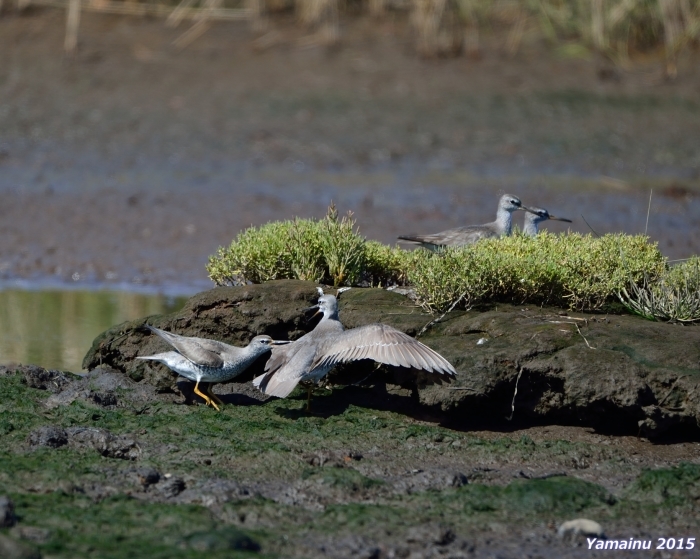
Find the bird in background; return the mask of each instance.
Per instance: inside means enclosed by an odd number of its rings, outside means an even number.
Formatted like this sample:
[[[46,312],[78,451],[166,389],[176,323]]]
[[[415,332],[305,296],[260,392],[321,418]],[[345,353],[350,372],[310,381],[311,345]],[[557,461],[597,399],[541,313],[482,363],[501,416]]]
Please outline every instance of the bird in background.
[[[456,375],[456,371],[448,361],[436,352],[415,339],[388,325],[377,323],[346,330],[339,320],[337,298],[332,295],[325,295],[321,288],[317,288],[320,294],[317,305],[305,310],[318,309],[316,314],[323,314],[322,319],[313,330],[288,345],[274,348],[265,368],[265,373],[254,379],[253,384],[264,393],[282,398],[287,397],[300,382],[307,383],[307,411],[310,411],[310,401],[313,388],[337,364],[369,359],[380,363],[423,370],[449,380]]]
[[[512,230],[512,213],[520,210],[528,212],[533,212],[530,208],[523,206],[519,198],[510,194],[504,194],[499,201],[496,220],[487,224],[459,227],[428,235],[419,235],[415,234],[399,236],[398,240],[418,244],[430,250],[436,250],[441,247],[470,245],[482,239],[509,236]]]
[[[211,392],[211,384],[228,381],[244,372],[258,357],[268,352],[276,345],[288,344],[288,341],[277,341],[266,335],[255,336],[246,347],[237,347],[218,341],[203,338],[183,336],[168,332],[146,324],[148,329],[166,341],[174,350],[147,356],[140,356],[136,359],[158,361],[185,378],[195,382],[194,392],[217,410],[224,403]],[[199,388],[201,382],[207,383],[203,393]]]
[[[568,219],[559,217],[549,214],[546,209],[533,207],[525,215],[523,229],[522,231],[525,236],[536,236],[539,230],[538,225],[542,222],[549,220],[553,220],[571,223],[573,222]]]

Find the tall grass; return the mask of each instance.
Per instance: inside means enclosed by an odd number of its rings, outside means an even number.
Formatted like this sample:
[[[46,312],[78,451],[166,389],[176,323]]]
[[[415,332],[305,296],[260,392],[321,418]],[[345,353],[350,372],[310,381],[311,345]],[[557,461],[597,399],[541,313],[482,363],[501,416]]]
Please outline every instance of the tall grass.
[[[372,16],[380,16],[389,11],[409,11],[415,49],[421,55],[427,57],[460,55],[465,50],[473,54],[481,50],[480,37],[500,30],[505,37],[503,48],[508,55],[515,55],[525,40],[545,40],[562,54],[578,55],[596,53],[625,66],[636,53],[662,50],[665,54],[667,76],[675,77],[677,54],[690,43],[700,40],[700,0],[393,0],[366,0],[366,9]],[[330,0],[296,0],[301,22],[334,28],[329,32],[336,41],[338,10],[348,9],[349,4]]]
[[[632,280],[619,292],[618,296],[625,307],[631,312],[648,319],[684,323],[696,322],[700,321],[700,258],[694,256],[682,264],[672,267],[655,281],[651,280],[646,276],[641,284]]]
[[[458,0],[461,15],[465,21],[483,28],[506,27],[509,31],[505,49],[511,54],[516,52],[523,38],[529,36],[543,37],[554,45],[565,45],[570,53],[584,50],[595,51],[622,63],[628,60],[632,53],[664,47],[669,64],[668,73],[674,76],[676,55],[689,41],[697,41],[700,36],[700,2],[696,0],[478,0]]]

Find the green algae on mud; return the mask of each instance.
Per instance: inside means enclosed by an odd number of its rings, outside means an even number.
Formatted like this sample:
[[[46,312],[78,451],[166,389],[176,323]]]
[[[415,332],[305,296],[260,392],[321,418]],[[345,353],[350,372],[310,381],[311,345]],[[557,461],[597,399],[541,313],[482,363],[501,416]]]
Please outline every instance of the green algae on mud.
[[[202,534],[217,534],[221,527],[209,510],[201,506],[145,503],[127,496],[115,496],[96,502],[85,496],[56,491],[46,494],[10,493],[20,515],[19,522],[30,526],[40,526],[49,531],[48,539],[40,547],[42,553],[55,557],[89,557],[109,559],[123,559],[139,557],[158,559],[180,558],[187,559],[205,556],[216,558],[242,558],[251,556],[259,547],[254,538],[244,531],[234,527],[226,527],[226,537],[203,541]]]
[[[449,531],[424,537],[448,539],[492,534],[494,524],[506,527],[515,535],[531,530],[552,534],[551,526],[576,516],[594,517],[611,530],[627,534],[641,526],[684,529],[699,516],[697,494],[700,466],[691,463],[643,471],[618,448],[568,440],[535,441],[531,436],[506,433],[491,437],[479,436],[420,421],[392,411],[350,405],[320,417],[300,413],[304,397],[300,392],[292,398],[244,406],[226,405],[219,414],[203,406],[183,406],[165,394],[148,408],[131,406],[127,398],[109,409],[80,398],[66,406],[46,409],[47,392],[27,386],[19,374],[0,374],[0,423],[6,432],[0,439],[0,494],[8,494],[14,502],[20,526],[48,529],[46,538],[37,544],[44,555],[59,558],[104,557],[117,559],[129,557],[246,557],[260,546],[263,556],[324,557],[323,544],[356,534],[392,546],[408,541],[428,525],[448,526]],[[32,448],[27,441],[30,432],[46,424],[62,426],[97,427],[137,438],[143,452],[136,461],[107,458],[88,448]],[[613,489],[579,477],[590,473],[592,464],[599,471],[624,471],[632,482]],[[166,474],[183,480],[184,490],[176,496],[160,491]],[[147,484],[139,477],[139,467],[158,471],[162,481]],[[488,470],[503,470],[505,474],[494,480]],[[320,405],[331,396],[319,395]],[[11,528],[0,532],[16,537]],[[523,477],[534,468],[531,480]]]

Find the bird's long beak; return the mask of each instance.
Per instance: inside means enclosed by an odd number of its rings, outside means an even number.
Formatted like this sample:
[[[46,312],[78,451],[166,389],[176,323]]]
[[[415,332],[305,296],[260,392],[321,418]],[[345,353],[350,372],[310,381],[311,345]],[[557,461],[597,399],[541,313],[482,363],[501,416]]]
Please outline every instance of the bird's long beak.
[[[272,340],[271,344],[272,343],[274,345],[283,345],[291,343],[290,341],[276,340]]]
[[[321,314],[321,311],[318,304],[317,304],[310,307],[305,308],[304,307],[303,312],[306,313],[312,310],[317,309],[316,313],[315,313],[309,318],[312,318],[318,315],[319,314]]]
[[[554,216],[550,214],[549,216],[549,220],[555,220],[565,222],[572,223],[572,220],[555,216]]]
[[[539,215],[539,213],[529,208],[524,206],[521,206],[517,209],[520,210],[526,211],[528,212],[537,215]]]

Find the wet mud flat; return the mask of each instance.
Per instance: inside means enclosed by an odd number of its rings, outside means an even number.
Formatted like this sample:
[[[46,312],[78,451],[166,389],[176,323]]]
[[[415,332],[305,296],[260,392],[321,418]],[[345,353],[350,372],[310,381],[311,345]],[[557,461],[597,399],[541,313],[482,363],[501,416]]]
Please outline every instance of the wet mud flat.
[[[26,378],[38,373],[25,370],[0,376],[3,397],[0,490],[12,500],[17,521],[0,531],[0,540],[8,539],[25,549],[38,549],[47,557],[223,557],[257,555],[272,557],[517,557],[529,556],[560,557],[605,556],[588,550],[584,538],[559,538],[556,529],[564,521],[586,516],[602,524],[608,539],[653,541],[656,548],[659,537],[692,538],[698,527],[698,444],[690,441],[655,445],[643,439],[602,435],[585,428],[553,426],[462,432],[398,413],[365,407],[357,393],[341,411],[326,403],[323,394],[314,401],[317,415],[304,413],[303,394],[288,400],[263,402],[242,384],[220,396],[229,404],[218,414],[202,405],[183,405],[180,398],[127,384],[123,377],[107,370],[92,373],[92,388],[68,406],[45,405],[60,389],[29,387]],[[666,557],[661,551],[643,551],[637,556]],[[120,395],[115,399],[103,398],[110,388]]]
[[[618,363],[608,382],[584,383],[598,364],[583,357],[560,364],[570,388],[558,386],[555,367],[548,372],[550,392],[536,393],[534,379],[544,372],[542,358],[554,361],[571,352],[591,352],[577,336],[558,333],[561,325],[538,324],[539,340],[517,341],[522,319],[499,320],[494,312],[456,313],[423,339],[454,362],[459,375],[452,385],[432,385],[404,373],[362,365],[337,371],[314,396],[312,413],[306,413],[304,390],[285,400],[264,397],[247,382],[264,364],[259,362],[240,380],[213,389],[226,404],[219,413],[192,399],[191,385],[161,367],[134,367],[131,351],[149,353],[157,342],[139,328],[146,318],[120,325],[99,336],[85,359],[91,372],[85,377],[33,367],[5,367],[0,374],[0,494],[11,498],[16,522],[0,531],[5,542],[52,557],[221,557],[257,555],[272,557],[604,557],[610,550],[589,550],[585,537],[560,537],[557,530],[563,522],[585,517],[600,523],[608,541],[652,542],[650,551],[625,552],[640,557],[692,556],[693,551],[658,550],[659,538],[694,538],[700,518],[700,457],[695,390],[698,366],[683,367],[684,360],[698,361],[693,344],[664,358],[662,343],[635,354],[642,344],[633,330],[616,334],[616,320],[581,327],[599,353],[626,344],[627,365]],[[296,338],[313,326],[298,311],[314,297],[314,284],[291,281],[239,288],[221,288],[193,297],[181,312],[148,318],[148,322],[175,328],[184,333],[217,336],[214,327],[235,343],[247,336],[247,328]],[[425,318],[401,302],[405,298],[378,290],[352,290],[341,297],[341,318],[349,328],[378,318],[408,332]],[[650,396],[663,410],[687,413],[666,425],[641,420]],[[519,398],[513,399],[517,360],[525,372]],[[625,375],[646,379],[648,391],[640,390]],[[479,357],[475,340],[485,335],[491,339]],[[641,322],[671,329],[677,338],[693,330]],[[557,347],[548,347],[547,332],[560,337]],[[643,426],[652,438],[637,435]],[[470,384],[472,391],[452,390]]]
[[[252,51],[250,31],[242,24],[217,24],[182,52],[170,46],[181,30],[166,28],[162,21],[86,13],[81,21],[80,49],[73,60],[62,56],[64,12],[34,8],[23,15],[4,14],[0,21],[0,276],[5,282],[24,280],[80,284],[176,286],[190,294],[209,285],[204,268],[207,258],[246,227],[278,219],[322,216],[332,199],[341,211],[353,210],[361,232],[369,238],[391,243],[402,233],[431,232],[492,219],[499,193],[512,191],[528,203],[574,220],[571,230],[589,232],[582,214],[596,232],[648,232],[670,258],[688,257],[700,250],[699,79],[692,50],[680,63],[676,82],[659,81],[659,65],[640,63],[611,80],[598,77],[596,61],[558,57],[540,43],[525,43],[515,59],[503,55],[503,37],[484,37],[483,59],[421,60],[407,48],[408,27],[397,21],[377,25],[352,17],[345,25],[340,49],[299,48],[298,25],[276,21],[284,42],[267,52]],[[647,226],[649,188],[655,189]],[[546,228],[563,232],[561,224],[548,223]]]

